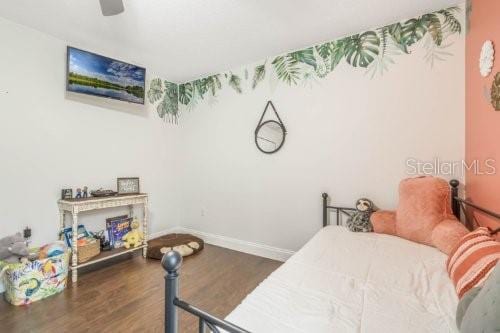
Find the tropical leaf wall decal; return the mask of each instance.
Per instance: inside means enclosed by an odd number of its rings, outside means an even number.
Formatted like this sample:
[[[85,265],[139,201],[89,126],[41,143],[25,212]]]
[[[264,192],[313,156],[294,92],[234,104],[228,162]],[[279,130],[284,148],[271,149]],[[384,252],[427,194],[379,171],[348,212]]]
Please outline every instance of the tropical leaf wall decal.
[[[241,84],[241,80],[239,76],[232,74],[231,74],[229,79],[228,82],[229,86],[233,88],[236,92],[241,94],[242,93]]]
[[[298,51],[293,52],[289,54],[289,57],[297,62],[300,62],[311,66],[315,69],[317,65],[313,47],[311,47],[306,49]]]
[[[393,57],[399,55],[410,55],[412,50],[418,46],[425,48],[427,52],[424,58],[432,68],[437,61],[442,61],[452,55],[447,49],[453,42],[446,40],[451,36],[461,34],[462,26],[457,16],[462,10],[458,7],[452,7],[368,31],[274,57],[268,59],[253,68],[243,68],[240,72],[232,71],[214,75],[178,85],[178,102],[174,107],[160,106],[164,103],[173,102],[172,96],[168,101],[163,100],[158,106],[158,114],[175,115],[177,121],[179,104],[192,108],[209,94],[213,98],[217,97],[219,91],[228,87],[240,95],[247,88],[256,89],[266,79],[275,80],[288,86],[292,86],[312,80],[323,79],[333,72],[336,67],[343,62],[353,68],[363,69],[373,77],[378,74],[383,75],[394,62]],[[159,92],[165,92],[166,87],[161,87],[161,80],[156,79],[151,82],[148,98],[151,103],[156,103],[163,95]]]
[[[408,47],[405,40],[403,40],[403,36],[404,24],[402,23],[397,23],[381,28],[384,30],[386,29],[388,33],[391,37],[394,44],[395,45],[402,51],[407,54],[409,54]],[[387,46],[387,42],[386,45],[384,46]]]
[[[158,108],[158,113],[160,109],[164,111],[164,119],[166,119],[170,122],[174,122],[177,123],[178,121],[179,110],[178,105],[178,86],[177,84],[165,81],[164,83],[165,87],[165,93],[161,102]]]
[[[178,90],[179,88],[177,84],[165,81],[159,78],[155,78],[151,80],[149,89],[147,95],[149,102],[156,107],[156,110],[159,117],[169,122],[177,123],[178,121],[179,112],[178,101],[179,101]]]
[[[278,78],[289,85],[297,83],[300,77],[300,68],[298,65],[298,61],[294,59],[291,55],[287,54],[288,55],[280,56],[276,57],[272,62],[273,66]]]
[[[360,35],[356,35],[349,37],[346,41],[344,49],[345,56],[348,63],[355,67],[367,67],[377,57],[379,52],[380,40],[377,34],[373,31],[368,31]]]
[[[179,85],[179,103],[186,105],[189,104],[193,97],[194,96],[193,91],[193,84],[189,82]]]
[[[456,18],[455,14],[460,12],[460,8],[458,7],[453,7],[446,9],[437,12],[445,17],[444,28],[452,33],[461,33],[462,28],[461,25],[460,21]]]
[[[406,21],[403,27],[402,34],[402,43],[408,48],[421,40],[427,33],[427,29],[423,17],[419,17]]]
[[[266,65],[265,63],[262,65],[258,65],[260,66],[255,67],[254,72],[252,87],[252,89],[255,89],[260,82],[265,78],[266,70]]]
[[[160,78],[156,78],[152,80],[151,79],[150,88],[147,94],[150,103],[153,104],[157,102],[161,98],[163,94],[163,90],[162,81]]]
[[[436,14],[427,14],[422,17],[423,22],[424,20],[424,25],[426,26],[427,30],[432,37],[436,45],[440,46],[443,40],[443,33],[442,26],[441,22],[439,18]]]
[[[470,28],[470,23],[473,8],[472,7],[472,0],[466,0],[466,29],[467,33],[469,32]]]
[[[210,76],[205,79],[205,83],[207,86],[213,97],[214,96],[215,96],[218,90],[222,89],[222,84],[220,79],[220,75],[213,75],[211,76]]]

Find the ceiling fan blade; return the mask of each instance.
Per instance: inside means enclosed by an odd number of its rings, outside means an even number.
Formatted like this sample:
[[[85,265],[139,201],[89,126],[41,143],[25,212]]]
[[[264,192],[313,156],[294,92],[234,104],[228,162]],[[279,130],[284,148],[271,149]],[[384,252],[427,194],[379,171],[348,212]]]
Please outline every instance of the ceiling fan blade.
[[[100,2],[101,10],[103,15],[106,16],[111,16],[119,14],[123,12],[124,10],[123,0],[99,0]]]

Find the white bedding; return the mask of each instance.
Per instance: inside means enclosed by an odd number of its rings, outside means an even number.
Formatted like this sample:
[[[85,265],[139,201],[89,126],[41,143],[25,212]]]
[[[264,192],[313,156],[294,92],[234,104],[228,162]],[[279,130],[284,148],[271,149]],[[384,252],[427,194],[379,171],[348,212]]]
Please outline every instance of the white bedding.
[[[299,251],[258,286],[226,319],[252,332],[312,332],[316,333],[327,332],[456,332],[455,313],[458,300],[445,268],[446,256],[435,249],[396,237],[371,233],[352,233],[343,227],[329,226],[320,231]]]

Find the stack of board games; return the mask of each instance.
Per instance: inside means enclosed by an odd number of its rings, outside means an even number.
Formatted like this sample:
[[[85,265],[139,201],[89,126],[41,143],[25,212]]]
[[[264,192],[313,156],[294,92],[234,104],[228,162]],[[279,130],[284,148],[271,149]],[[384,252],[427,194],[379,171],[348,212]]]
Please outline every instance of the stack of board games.
[[[108,238],[110,243],[113,248],[119,248],[123,246],[123,242],[122,237],[130,231],[131,231],[131,223],[133,218],[126,215],[121,215],[123,216],[119,216],[106,219],[106,227],[108,234]]]

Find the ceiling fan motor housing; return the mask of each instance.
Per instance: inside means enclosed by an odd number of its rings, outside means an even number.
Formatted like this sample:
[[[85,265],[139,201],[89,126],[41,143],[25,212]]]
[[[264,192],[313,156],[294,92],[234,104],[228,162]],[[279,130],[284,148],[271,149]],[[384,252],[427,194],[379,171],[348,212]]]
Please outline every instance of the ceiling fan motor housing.
[[[101,10],[103,15],[106,16],[111,16],[119,14],[123,12],[124,10],[123,0],[99,0],[100,2]]]

